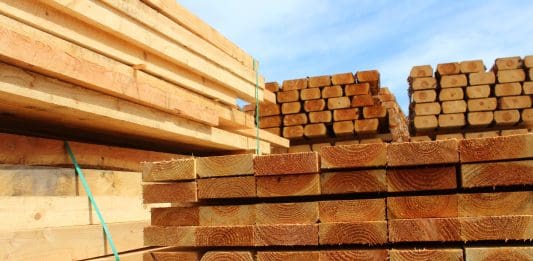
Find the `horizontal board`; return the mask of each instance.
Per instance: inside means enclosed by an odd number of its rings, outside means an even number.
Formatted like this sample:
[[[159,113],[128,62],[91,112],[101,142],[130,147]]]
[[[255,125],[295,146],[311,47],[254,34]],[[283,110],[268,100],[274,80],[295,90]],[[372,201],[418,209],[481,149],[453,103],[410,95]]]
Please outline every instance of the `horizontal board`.
[[[142,162],[143,169],[142,173],[144,182],[157,181],[164,181],[187,180],[194,180],[196,177],[196,160],[192,158],[187,159],[172,159],[167,161],[149,162]]]
[[[274,175],[294,174],[315,173],[319,172],[319,162],[318,153],[314,152],[304,152],[300,153],[277,154],[254,157],[254,165],[255,175],[259,176]]]
[[[390,166],[408,166],[421,165],[440,164],[455,163],[459,162],[458,144],[456,140],[445,140],[443,141],[420,142],[410,143],[393,143],[388,146],[387,157],[387,164]]]
[[[465,247],[465,256],[467,261],[476,261],[499,260],[511,260],[522,261],[533,260],[533,247],[529,246],[519,247],[521,246],[497,246],[495,247]]]
[[[389,220],[394,219],[406,219],[429,218],[437,218],[458,217],[458,195],[433,195],[431,196],[424,196],[390,197],[387,198],[387,217]]]
[[[418,168],[403,168],[399,169],[389,168],[386,173],[387,179],[387,190],[390,192],[417,191],[439,190],[452,189],[457,188],[456,166],[436,167],[425,166]]]
[[[387,162],[387,144],[355,144],[353,145],[347,145],[323,147],[320,153],[321,159],[321,169],[327,169],[352,168],[385,166]]]
[[[220,226],[243,225],[254,225],[256,218],[256,205],[227,205],[223,206],[199,206],[199,226]]]
[[[254,176],[242,176],[240,177],[224,177],[201,179],[197,179],[198,187],[198,199],[208,199],[231,198],[252,198],[256,197],[256,180]]]
[[[253,162],[254,156],[253,154],[242,154],[240,155],[214,156],[212,157],[202,157],[196,158],[196,173],[199,175],[197,176],[202,178],[207,177],[226,176],[249,175],[254,174]]]
[[[466,188],[481,187],[511,186],[516,185],[533,185],[533,160],[524,160],[522,161],[512,161],[487,163],[465,164],[461,164],[461,174],[462,186]]]
[[[320,174],[299,174],[297,175],[266,176],[261,176],[257,177],[257,197],[272,197],[295,196],[303,196],[320,195]]]
[[[385,220],[385,199],[358,199],[356,200],[342,200],[320,201],[319,203],[320,223],[345,222],[370,221],[380,221]]]
[[[281,203],[259,204],[256,205],[257,213],[255,223],[258,224],[312,224],[317,223],[319,216],[318,202],[302,202],[300,203]]]
[[[393,243],[406,242],[443,242],[462,241],[460,232],[460,223],[458,218],[425,218],[421,219],[397,219],[388,221],[389,229],[389,242]]]
[[[320,245],[331,245],[354,244],[374,245],[378,245],[387,243],[387,221],[364,221],[361,222],[323,223],[319,224],[319,235]]]
[[[469,163],[472,162],[478,162],[499,160],[528,158],[533,157],[533,134],[522,134],[524,135],[504,136],[491,138],[475,139],[467,139],[459,141],[459,146],[461,162]]]
[[[143,184],[143,197],[144,203],[172,203],[195,202],[198,200],[197,193],[197,185],[195,181],[184,181],[186,182],[163,183]]]
[[[482,193],[462,194],[458,195],[459,211],[459,216],[464,217],[496,216],[505,215],[527,215],[533,213],[533,191],[525,191],[523,192],[504,192]]]
[[[463,251],[462,249],[448,248],[443,249],[393,249],[389,251],[390,255],[390,259],[396,261],[424,261],[428,260],[439,261],[460,261],[464,260]]]
[[[320,174],[321,192],[323,194],[338,194],[355,193],[378,192],[382,192],[387,190],[387,183],[385,175],[385,169],[376,169],[374,170],[357,170],[337,172],[326,172]]]
[[[259,225],[255,226],[255,242],[256,246],[314,246],[318,245],[318,224],[283,224],[281,225]]]

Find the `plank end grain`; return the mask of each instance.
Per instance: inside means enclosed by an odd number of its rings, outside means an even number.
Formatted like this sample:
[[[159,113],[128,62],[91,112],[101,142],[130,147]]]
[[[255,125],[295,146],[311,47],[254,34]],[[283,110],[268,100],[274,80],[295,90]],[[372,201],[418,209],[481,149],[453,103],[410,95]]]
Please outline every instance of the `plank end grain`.
[[[144,238],[144,246],[171,246],[188,247],[192,247],[196,246],[196,227],[194,226],[163,227],[153,226],[145,227],[143,232]]]
[[[195,159],[191,158],[189,159],[172,159],[167,161],[151,162],[145,162],[141,163],[143,168],[142,174],[144,182],[159,181],[191,180],[194,180],[196,177],[196,166]]]
[[[421,142],[411,143],[397,143],[388,145],[387,157],[388,165],[391,166],[410,166],[421,165],[440,164],[455,163],[459,162],[458,144],[457,140],[444,140],[440,141]]]
[[[461,162],[478,162],[499,160],[514,159],[529,158],[533,157],[533,134],[522,134],[524,135],[502,136],[498,137],[464,140],[459,141],[459,147]]]
[[[410,168],[390,168],[386,170],[387,186],[388,192],[421,191],[455,189],[457,188],[456,166],[446,166],[444,167],[432,167]]]
[[[358,144],[323,147],[320,154],[321,158],[321,168],[324,169],[357,168],[364,167],[372,167],[385,166],[387,158],[387,144]]]
[[[363,222],[353,222],[323,223],[319,224],[319,235],[320,245],[331,245],[354,244],[375,245],[379,245],[387,243],[387,221],[365,221]]]
[[[363,193],[384,192],[387,190],[387,183],[385,175],[385,169],[375,169],[371,170],[357,170],[338,172],[326,172],[321,174],[321,191],[323,195],[330,194]]]
[[[198,176],[203,178],[206,177],[225,176],[248,175],[253,175],[253,162],[254,154],[241,154],[239,155],[216,156],[210,157],[202,157],[196,158],[196,169]]]
[[[225,177],[202,179],[197,179],[198,185],[198,199],[209,199],[232,198],[256,198],[256,184],[254,176],[240,176],[238,177]]]
[[[297,175],[264,176],[256,176],[257,192],[257,197],[273,197],[296,196],[303,196],[320,195],[320,174],[299,174]]]
[[[318,224],[281,224],[279,225],[255,225],[255,240],[256,246],[314,246],[318,245]]]
[[[247,226],[217,226],[197,227],[196,232],[196,245],[199,246],[219,247],[224,246],[247,246],[249,247],[254,246],[254,225],[249,225]]]
[[[195,181],[189,182],[166,183],[148,184],[143,184],[143,199],[145,204],[152,203],[176,203],[197,202],[198,198],[197,193],[197,185]]]
[[[521,161],[493,162],[486,163],[461,164],[462,187],[466,188],[483,187],[510,186],[524,186],[533,185],[533,160],[525,160]]]
[[[319,172],[319,160],[318,153],[314,152],[303,152],[301,153],[296,153],[282,154],[259,156],[255,157],[254,162],[254,169],[257,176],[275,175],[294,174],[316,173]]]
[[[462,249],[393,249],[389,252],[391,260],[400,261],[424,261],[428,260],[439,261],[463,261],[463,253]]]
[[[423,218],[421,219],[402,219],[390,220],[388,221],[389,229],[389,241],[393,243],[406,242],[447,242],[462,241],[460,234],[460,223],[458,218]]]

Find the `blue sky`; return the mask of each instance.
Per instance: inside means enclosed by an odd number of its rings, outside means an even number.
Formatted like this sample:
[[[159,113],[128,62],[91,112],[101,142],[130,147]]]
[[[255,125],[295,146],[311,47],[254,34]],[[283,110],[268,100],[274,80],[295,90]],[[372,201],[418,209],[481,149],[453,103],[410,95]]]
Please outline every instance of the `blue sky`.
[[[260,61],[260,71],[268,81],[281,81],[288,79],[361,70],[377,69],[381,72],[382,86],[387,86],[395,93],[403,109],[407,114],[408,102],[406,79],[413,65],[430,64],[435,67],[437,63],[477,59],[483,59],[487,68],[492,65],[496,57],[532,55],[533,51],[533,1],[394,1],[364,0],[360,1],[338,0],[265,0],[261,1],[239,0],[180,0],[179,2]]]

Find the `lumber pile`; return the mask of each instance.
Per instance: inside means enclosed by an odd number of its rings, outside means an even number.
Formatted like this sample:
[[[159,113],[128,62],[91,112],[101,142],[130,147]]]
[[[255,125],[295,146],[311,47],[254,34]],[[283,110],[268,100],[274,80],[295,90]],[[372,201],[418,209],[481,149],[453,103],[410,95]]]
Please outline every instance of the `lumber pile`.
[[[533,254],[530,242],[533,238],[533,192],[529,189],[533,184],[533,133],[501,137],[442,141],[342,145],[323,147],[321,151],[256,156],[247,154],[145,163],[143,174],[144,203],[172,203],[173,207],[151,208],[151,225],[144,230],[144,241],[147,246],[175,247],[144,254],[144,260],[217,260],[221,259],[238,260],[495,260],[499,258],[515,260],[530,260]]]
[[[487,71],[482,60],[475,60],[438,64],[434,74],[431,65],[414,66],[411,70],[409,78],[411,136],[416,140],[423,140],[438,139],[488,137],[529,132],[533,126],[532,116],[533,112],[532,102],[533,88],[533,56],[527,56],[523,59],[517,56],[497,59],[491,69]]]
[[[257,61],[195,16],[171,0],[123,0],[75,1],[53,0],[28,1],[8,0],[0,2],[0,92],[1,128],[10,132],[25,133],[62,138],[82,139],[94,142],[186,153],[204,153],[253,150],[256,146],[254,120],[238,108],[236,100],[255,101],[256,87],[259,101],[275,102],[274,94],[264,89],[264,79],[259,75]],[[270,142],[279,147],[287,147],[288,140],[260,131],[260,150],[268,154]]]
[[[276,94],[277,100],[276,104],[264,102],[259,104],[259,127],[269,132],[282,136],[291,140],[291,148],[289,152],[311,151],[314,144],[316,148],[326,145],[358,143],[385,142],[406,140],[408,136],[407,123],[392,93],[385,87],[380,87],[380,73],[376,70],[359,71],[354,74],[350,72],[331,75],[317,76],[283,81],[281,86],[276,82],[266,83],[266,88]],[[250,105],[247,109],[254,110],[254,106]]]

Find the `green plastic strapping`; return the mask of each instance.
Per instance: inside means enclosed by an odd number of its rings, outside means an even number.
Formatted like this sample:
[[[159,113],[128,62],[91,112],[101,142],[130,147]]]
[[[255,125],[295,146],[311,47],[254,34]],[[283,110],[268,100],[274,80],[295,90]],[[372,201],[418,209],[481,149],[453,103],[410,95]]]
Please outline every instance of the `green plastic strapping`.
[[[102,226],[107,239],[114,255],[116,261],[120,260],[117,250],[108,227],[97,205],[94,197],[87,182],[81,169],[69,145],[68,141],[65,141],[64,144],[67,151],[74,165],[76,172],[79,176],[83,186],[90,201],[92,206],[96,212],[99,220]]]
[[[257,67],[257,62],[254,58],[253,63],[253,69],[255,70],[256,74],[255,103],[255,112],[256,132],[256,155],[260,155],[259,140],[259,101],[258,97],[259,81],[259,71]]]

